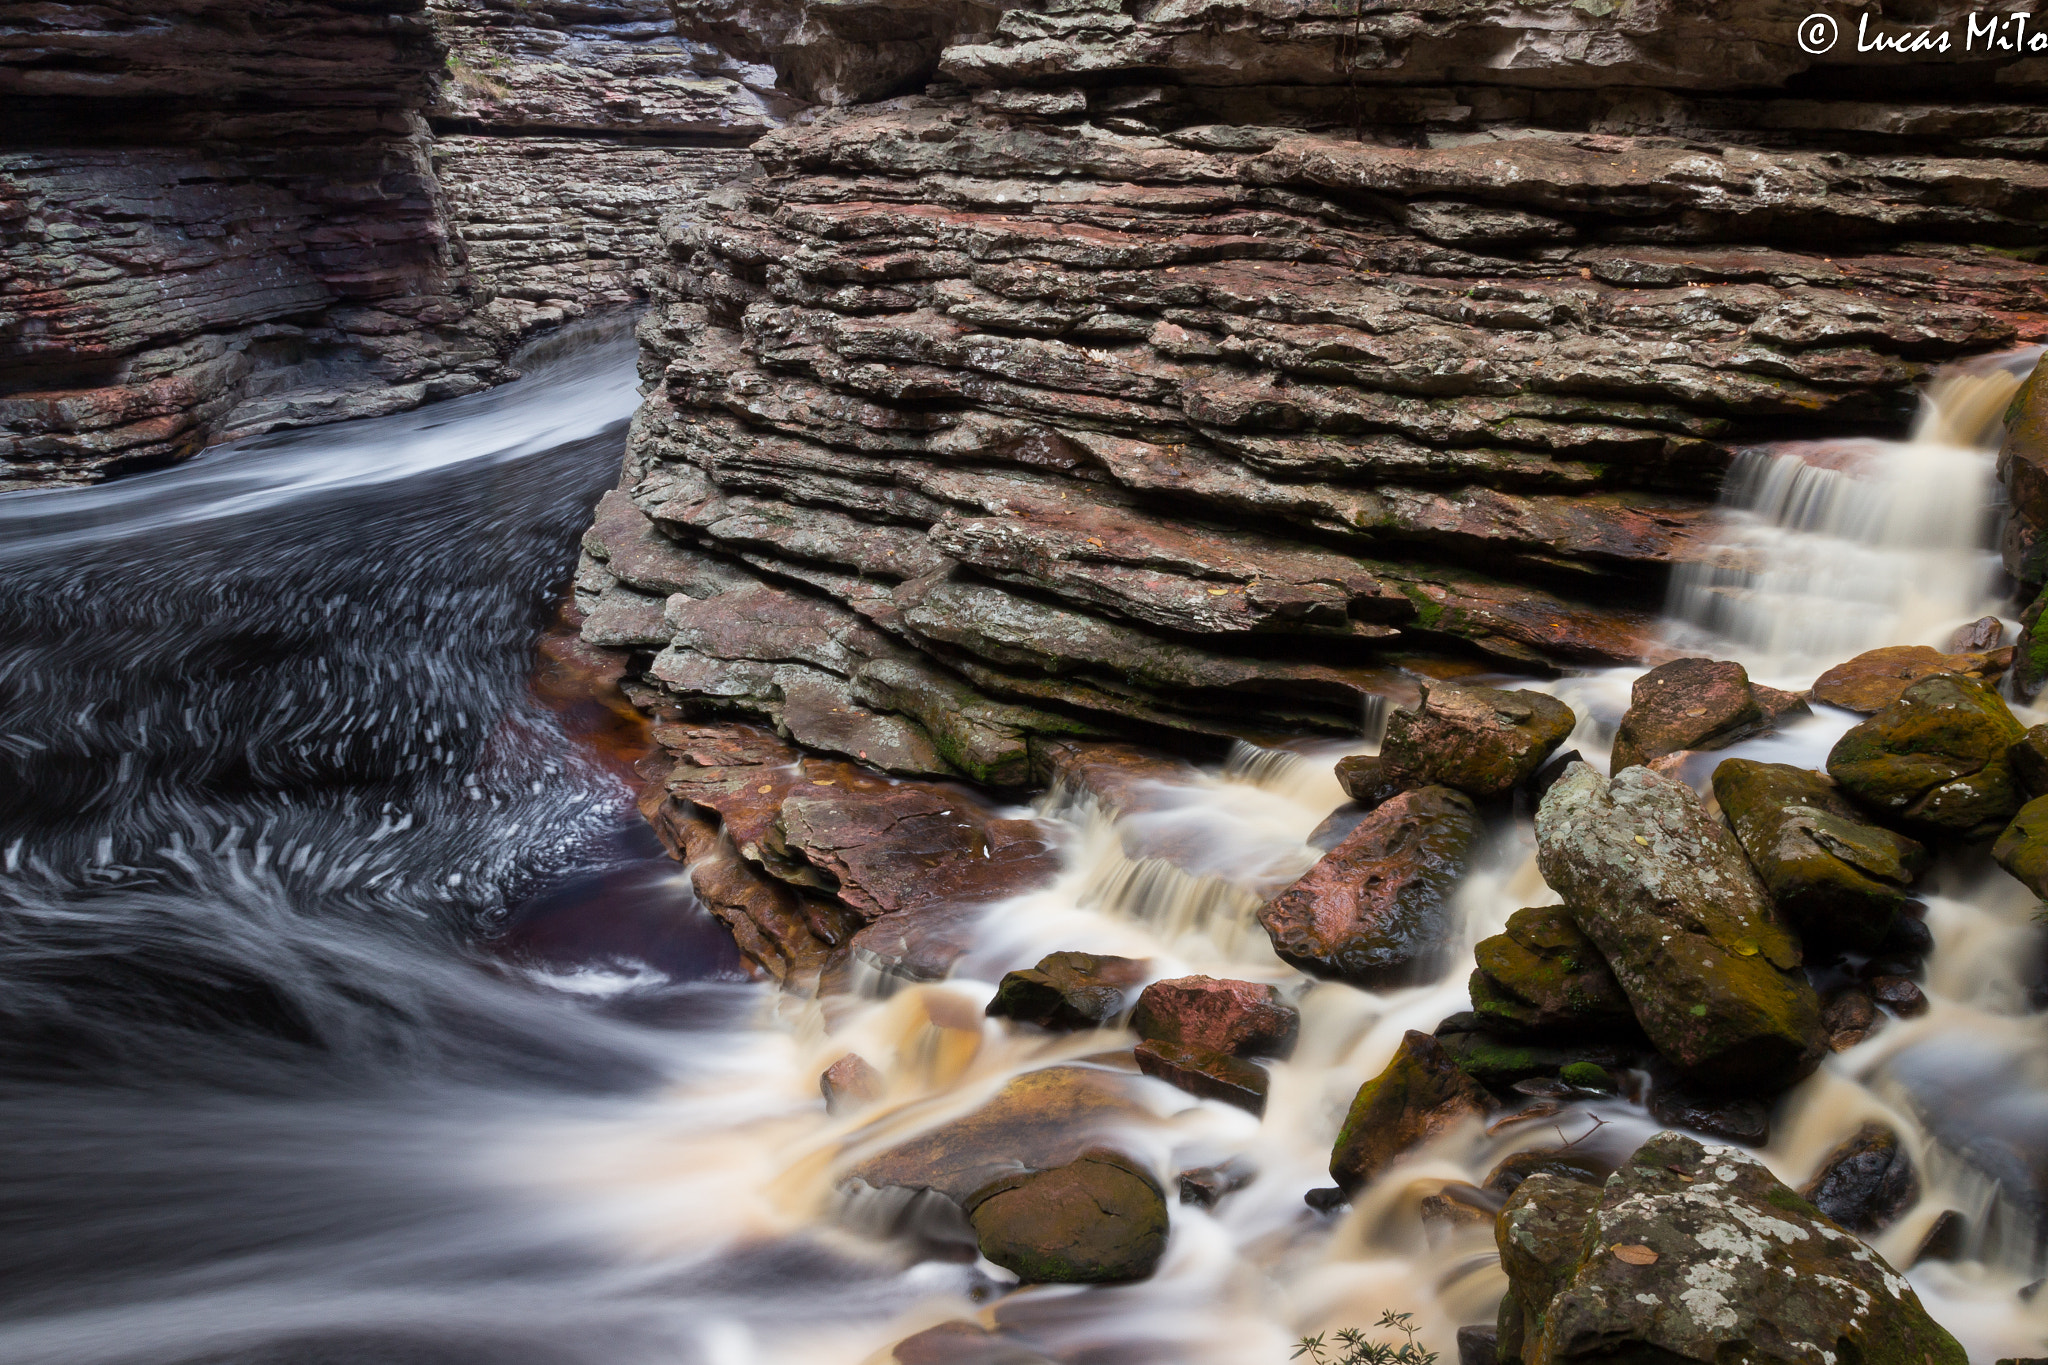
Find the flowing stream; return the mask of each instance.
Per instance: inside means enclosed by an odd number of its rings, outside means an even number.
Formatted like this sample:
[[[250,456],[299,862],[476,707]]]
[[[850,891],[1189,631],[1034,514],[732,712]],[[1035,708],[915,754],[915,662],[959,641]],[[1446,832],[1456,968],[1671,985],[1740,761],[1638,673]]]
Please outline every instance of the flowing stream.
[[[1004,1333],[991,1360],[1283,1365],[1296,1336],[1410,1310],[1439,1351],[1462,1323],[1490,1321],[1503,1284],[1487,1226],[1424,1224],[1417,1210],[1449,1182],[1478,1182],[1504,1153],[1570,1138],[1618,1158],[1658,1126],[1623,1100],[1576,1106],[1551,1120],[1447,1133],[1331,1217],[1307,1209],[1345,1105],[1402,1036],[1464,1008],[1471,947],[1520,906],[1547,902],[1526,818],[1499,817],[1483,864],[1460,892],[1464,937],[1440,983],[1376,994],[1306,980],[1274,959],[1251,911],[1316,860],[1309,835],[1343,799],[1329,765],[1360,745],[1253,751],[1118,824],[1049,796],[1038,809],[1066,852],[1056,883],[991,909],[951,980],[808,1002],[753,982],[631,811],[625,786],[529,693],[534,641],[565,585],[588,506],[613,480],[635,394],[630,334],[599,324],[564,335],[513,386],[404,415],[241,444],[103,488],[0,497],[0,742],[11,776],[0,796],[0,1359],[15,1365],[667,1365],[863,1365],[920,1328],[967,1316]],[[971,1109],[1020,1071],[1128,1050],[1129,1035],[1033,1036],[980,1016],[1000,973],[1067,947],[1149,958],[1160,977],[1197,971],[1280,983],[1303,1010],[1301,1045],[1275,1072],[1264,1121],[1133,1075],[1117,1141],[1161,1174],[1226,1162],[1256,1176],[1212,1210],[1177,1204],[1168,1258],[1151,1281],[1117,1288],[1013,1290],[1004,1273],[838,1189],[848,1163]],[[2039,1226],[2048,1180],[2048,1083],[2033,898],[2001,872],[1950,863],[1927,880],[1930,1011],[1830,1060],[1781,1105],[1765,1160],[1795,1184],[1866,1117],[1894,1123],[1920,1162],[1923,1199],[1875,1244],[1901,1265],[1945,1208],[1967,1217],[1966,1256],[1911,1272],[1933,1312],[1984,1362],[2048,1346]],[[1762,679],[1806,685],[1819,668],[1875,643],[1936,642],[1996,597],[1990,442],[2021,358],[1962,368],[1943,382],[1915,439],[1758,452],[1734,482],[1726,554],[1674,588],[1673,646],[1745,659]],[[1580,749],[1602,756],[1634,670],[1544,683],[1581,709]],[[826,1112],[818,1073],[850,1049],[884,1071],[884,1100],[856,1116]],[[1816,765],[1852,717],[1831,712],[1731,751]]]

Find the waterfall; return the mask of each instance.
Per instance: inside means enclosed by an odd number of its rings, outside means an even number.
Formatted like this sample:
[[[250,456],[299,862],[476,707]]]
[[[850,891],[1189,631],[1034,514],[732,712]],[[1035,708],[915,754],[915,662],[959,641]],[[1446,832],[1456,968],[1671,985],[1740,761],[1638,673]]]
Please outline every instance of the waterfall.
[[[2004,598],[1996,544],[2000,502],[1994,467],[2004,408],[2041,353],[2039,348],[1946,369],[1925,392],[1917,419],[1906,441],[1856,439],[1779,443],[1741,452],[1725,483],[1723,532],[1707,556],[1676,571],[1670,594],[1671,646],[1741,659],[1762,679],[1804,687],[1819,671],[1867,649],[1896,644],[1942,645],[1955,626],[1997,612]]]

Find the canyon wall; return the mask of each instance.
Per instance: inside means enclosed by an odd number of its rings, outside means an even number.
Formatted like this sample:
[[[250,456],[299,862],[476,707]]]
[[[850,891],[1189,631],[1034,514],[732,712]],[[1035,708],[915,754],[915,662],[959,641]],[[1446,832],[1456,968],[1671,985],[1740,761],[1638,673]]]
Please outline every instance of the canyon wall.
[[[660,217],[693,189],[747,169],[742,148],[793,108],[768,72],[679,37],[658,0],[278,0],[121,3],[14,7],[0,35],[0,488],[90,481],[184,457],[223,438],[408,408],[512,377],[505,360],[520,341],[571,316],[643,300]]]
[[[0,151],[0,455],[0,486],[95,479],[187,455],[218,436],[385,411],[480,388],[500,374],[503,348],[467,324],[474,302],[429,164],[429,132],[421,114],[444,62],[422,1],[188,0],[173,5],[117,0],[92,6],[14,6],[0,35],[0,98],[7,112]]]
[[[1917,386],[1943,361],[2048,336],[2048,164],[2042,59],[1936,63],[1801,52],[1793,26],[1806,4],[1380,3],[1137,7],[1065,0],[1002,8],[953,3],[915,10],[679,3],[680,29],[774,66],[791,92],[842,107],[758,142],[759,177],[718,191],[674,224],[642,366],[649,385],[620,488],[601,506],[580,583],[589,641],[638,651],[645,683],[672,706],[763,719],[800,744],[893,771],[1022,785],[1049,772],[1048,747],[1078,735],[1198,744],[1310,731],[1356,733],[1369,709],[1436,676],[1639,660],[1672,565],[1714,554],[1705,521],[1735,451],[1763,439],[1902,430]],[[1871,5],[1880,26],[1959,21],[1963,6]]]

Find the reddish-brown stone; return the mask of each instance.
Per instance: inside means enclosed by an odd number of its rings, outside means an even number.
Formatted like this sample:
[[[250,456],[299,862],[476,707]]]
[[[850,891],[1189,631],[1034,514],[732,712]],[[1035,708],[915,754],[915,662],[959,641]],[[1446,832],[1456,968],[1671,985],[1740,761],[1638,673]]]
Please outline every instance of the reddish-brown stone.
[[[1154,982],[1144,989],[1132,1014],[1131,1027],[1142,1039],[1236,1056],[1285,1055],[1292,1047],[1299,1030],[1299,1012],[1283,1001],[1277,988],[1269,985],[1197,975]]]

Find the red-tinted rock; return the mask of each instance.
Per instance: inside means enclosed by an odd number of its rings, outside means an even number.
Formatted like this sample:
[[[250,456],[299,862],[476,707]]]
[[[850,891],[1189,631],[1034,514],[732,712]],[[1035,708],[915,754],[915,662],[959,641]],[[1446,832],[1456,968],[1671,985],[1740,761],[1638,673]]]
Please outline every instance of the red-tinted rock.
[[[1274,986],[1197,975],[1155,982],[1144,989],[1133,1012],[1130,1026],[1141,1038],[1163,1044],[1176,1044],[1234,1056],[1285,1055],[1291,1050],[1299,1030],[1299,1012],[1285,1003]]]
[[[1743,667],[1738,663],[1689,658],[1666,663],[1635,680],[1631,704],[1615,735],[1611,767],[1613,772],[1683,751],[1720,748],[1762,730],[1770,721]]]
[[[1445,785],[1482,800],[1502,797],[1532,776],[1577,723],[1573,710],[1552,696],[1524,690],[1508,691],[1471,685],[1440,685],[1425,692],[1416,708],[1393,710],[1379,754],[1382,771],[1400,788]]]
[[[821,1074],[820,1087],[830,1112],[838,1113],[860,1108],[880,1098],[885,1085],[883,1075],[856,1053],[848,1053],[836,1061]]]
[[[1225,1053],[1163,1041],[1144,1040],[1133,1051],[1140,1070],[1199,1097],[1218,1100],[1263,1115],[1270,1078],[1265,1069],[1256,1063]]]
[[[1392,798],[1367,817],[1351,835],[1301,879],[1264,906],[1258,914],[1282,959],[1308,972],[1375,988],[1412,981],[1434,969],[1452,932],[1448,900],[1465,871],[1482,828],[1471,798],[1445,787],[1428,787]]]
[[[1867,982],[1872,999],[1889,1008],[1902,1017],[1915,1017],[1925,1013],[1929,1006],[1924,993],[1917,983],[1904,975],[1880,975]]]
[[[1986,652],[1998,649],[2005,643],[2005,626],[1998,617],[1984,617],[1957,630],[1948,641],[1946,652],[1952,655],[1963,655]]]
[[[1403,783],[1390,772],[1384,759],[1378,755],[1350,755],[1338,761],[1334,768],[1340,785],[1353,800],[1366,807],[1376,807],[1405,789]]]

